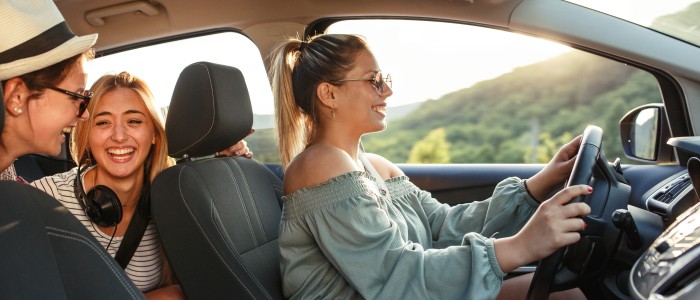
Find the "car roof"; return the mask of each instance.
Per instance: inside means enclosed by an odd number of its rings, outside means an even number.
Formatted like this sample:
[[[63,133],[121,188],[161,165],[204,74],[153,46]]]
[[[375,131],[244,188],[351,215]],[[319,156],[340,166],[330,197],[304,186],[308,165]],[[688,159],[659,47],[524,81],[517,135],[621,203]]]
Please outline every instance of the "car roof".
[[[260,50],[262,57],[268,57],[272,47],[286,38],[309,33],[309,27],[324,20],[362,18],[402,18],[434,20],[472,24],[512,31],[545,38],[576,48],[587,50],[621,61],[663,70],[689,78],[700,78],[700,60],[691,58],[700,56],[700,48],[695,46],[626,21],[561,0],[384,0],[380,1],[366,0],[355,1],[275,0],[171,0],[155,2],[150,1],[112,0],[61,0],[56,3],[74,32],[82,35],[96,32],[100,34],[96,47],[98,52],[115,51],[163,39],[169,39],[198,32],[222,29],[238,30],[250,38]],[[95,25],[95,20],[104,21],[103,25]],[[156,12],[151,16],[146,15],[150,9]]]
[[[286,37],[299,35],[311,23],[323,18],[384,17],[403,17],[427,19],[439,19],[460,22],[472,22],[494,27],[507,28],[510,15],[520,1],[428,0],[339,1],[281,0],[267,0],[263,1],[251,0],[172,0],[155,2],[137,1],[143,4],[142,8],[151,4],[158,10],[158,14],[151,16],[138,12],[122,12],[133,0],[63,0],[56,3],[74,32],[82,35],[96,32],[100,34],[96,47],[98,51],[108,50],[126,45],[200,31],[222,28],[233,28],[241,31],[252,39],[264,54],[277,42]],[[103,26],[93,26],[88,21],[88,16],[93,16],[106,15]]]
[[[338,1],[278,0],[255,1],[251,0],[175,0],[161,1],[153,5],[161,12],[157,15],[148,17],[141,13],[130,12],[121,13],[119,6],[135,2],[126,0],[63,0],[56,3],[73,30],[80,35],[98,31],[101,35],[97,45],[107,49],[124,44],[187,33],[192,31],[226,27],[236,28],[251,36],[255,40],[275,39],[276,35],[293,33],[319,18],[403,16],[477,22],[494,26],[506,27],[511,11],[521,1],[482,1],[446,0],[438,2],[431,0]],[[103,10],[105,25],[94,27],[85,17],[96,10]],[[147,4],[155,2],[139,1]]]

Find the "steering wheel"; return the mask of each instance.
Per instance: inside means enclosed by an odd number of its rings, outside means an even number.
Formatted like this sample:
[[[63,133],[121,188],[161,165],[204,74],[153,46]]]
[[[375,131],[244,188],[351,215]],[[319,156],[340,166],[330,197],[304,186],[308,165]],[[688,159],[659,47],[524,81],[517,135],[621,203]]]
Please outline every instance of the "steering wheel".
[[[578,243],[561,248],[539,262],[533,278],[528,292],[527,299],[531,300],[538,299],[547,299],[553,287],[566,289],[567,288],[574,287],[581,271],[580,269],[575,267],[571,270],[568,266],[572,264],[563,263],[565,259],[581,259],[581,255],[574,255],[582,253],[585,259],[587,255],[589,259],[592,251],[589,243],[585,243],[582,235],[582,239]],[[600,157],[603,131],[600,127],[589,125],[585,130],[579,148],[570,177],[566,184],[566,187],[582,184],[589,184],[593,176],[594,170]],[[585,200],[585,196],[580,196],[573,199],[568,203],[581,202]],[[592,194],[588,197],[595,199]]]

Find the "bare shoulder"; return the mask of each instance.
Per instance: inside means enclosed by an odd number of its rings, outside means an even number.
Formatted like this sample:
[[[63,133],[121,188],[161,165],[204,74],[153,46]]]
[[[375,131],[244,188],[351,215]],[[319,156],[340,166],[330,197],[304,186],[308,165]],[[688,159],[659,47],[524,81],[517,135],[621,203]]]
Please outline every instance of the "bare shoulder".
[[[387,180],[387,179],[404,175],[403,171],[397,166],[393,163],[387,159],[379,155],[371,153],[365,153],[365,154],[369,161],[374,167],[382,178],[383,180]]]
[[[313,145],[295,157],[286,170],[284,177],[284,194],[286,195],[302,188],[317,185],[327,181],[332,178],[355,170],[356,172],[357,168],[350,156],[345,152],[339,148],[328,145]]]

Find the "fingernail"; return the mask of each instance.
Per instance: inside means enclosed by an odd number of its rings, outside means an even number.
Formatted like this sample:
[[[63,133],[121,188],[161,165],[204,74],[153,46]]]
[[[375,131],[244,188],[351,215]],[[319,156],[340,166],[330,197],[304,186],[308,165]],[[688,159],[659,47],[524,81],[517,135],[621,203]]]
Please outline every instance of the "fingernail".
[[[239,156],[239,151],[235,151],[234,154],[237,156]]]
[[[587,192],[592,192],[593,190],[593,188],[589,186],[588,186],[587,190],[589,191]]]
[[[586,230],[587,228],[587,223],[584,222],[583,230]]]

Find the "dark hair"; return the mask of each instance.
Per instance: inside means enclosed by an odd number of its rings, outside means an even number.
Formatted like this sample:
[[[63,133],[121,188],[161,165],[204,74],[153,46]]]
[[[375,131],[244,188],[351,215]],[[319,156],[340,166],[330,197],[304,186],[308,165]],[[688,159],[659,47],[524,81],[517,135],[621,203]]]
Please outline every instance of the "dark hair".
[[[355,59],[360,52],[369,49],[366,42],[361,36],[342,34],[323,34],[312,37],[305,41],[295,38],[291,38],[281,44],[274,50],[270,63],[270,74],[275,102],[279,148],[282,166],[286,167],[294,156],[301,152],[309,143],[315,132],[315,128],[319,121],[317,111],[318,99],[315,91],[320,83],[341,80],[354,67]]]
[[[82,53],[45,68],[18,76],[17,77],[23,80],[30,91],[42,91],[48,86],[55,86],[66,78],[72,67],[79,63],[82,58],[90,59],[94,58],[94,50],[91,48]],[[30,96],[30,99],[40,95],[40,93],[35,93]]]

